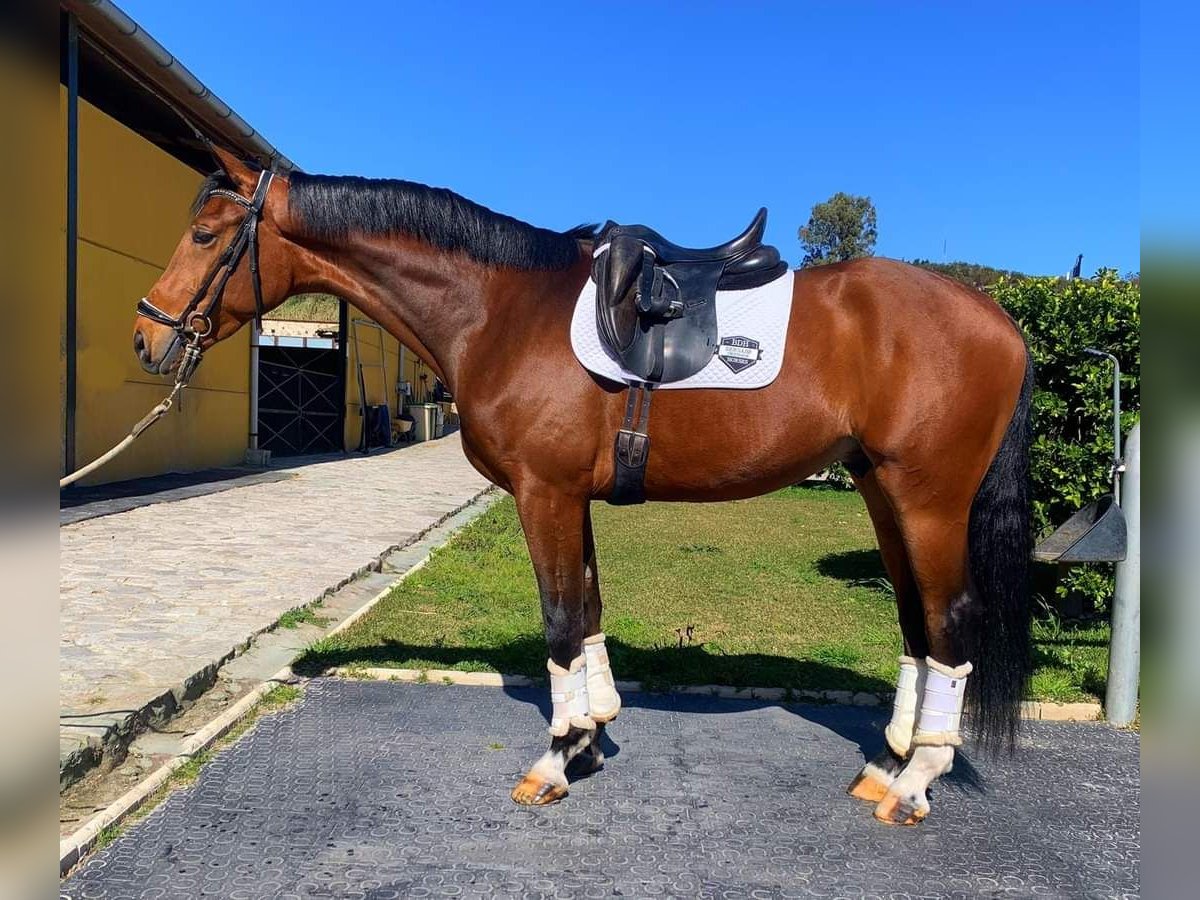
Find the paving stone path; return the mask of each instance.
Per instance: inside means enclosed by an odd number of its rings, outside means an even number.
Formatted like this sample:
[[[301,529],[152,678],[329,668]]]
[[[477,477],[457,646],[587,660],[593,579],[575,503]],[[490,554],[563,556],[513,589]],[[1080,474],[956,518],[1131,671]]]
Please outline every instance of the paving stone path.
[[[843,790],[865,758],[878,750],[885,711],[848,707],[796,707],[686,695],[628,694],[622,716],[610,727],[605,770],[575,783],[563,804],[541,809],[518,808],[508,800],[508,789],[545,745],[546,691],[316,680],[298,705],[269,718],[203,768],[198,784],[174,796],[63,882],[63,898],[190,898],[607,897],[1127,897],[1140,893],[1139,737],[1100,724],[1029,722],[1019,754],[991,761],[960,754],[954,772],[935,787],[933,816],[916,829],[883,826]]]
[[[368,457],[349,456],[278,470],[292,477],[150,505],[61,527],[61,584],[60,708],[63,713],[97,715],[110,710],[138,710],[270,624],[288,609],[307,603],[477,496],[488,484],[465,460],[457,434],[442,439]]]

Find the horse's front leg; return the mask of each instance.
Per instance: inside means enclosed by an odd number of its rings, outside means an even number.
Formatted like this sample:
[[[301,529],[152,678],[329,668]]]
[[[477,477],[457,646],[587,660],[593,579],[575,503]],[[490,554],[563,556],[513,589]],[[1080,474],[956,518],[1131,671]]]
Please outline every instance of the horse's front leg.
[[[571,496],[551,489],[528,489],[517,492],[518,510],[538,582],[549,653],[548,663],[552,704],[550,749],[535,763],[512,791],[513,801],[526,805],[544,805],[565,797],[568,791],[566,768],[573,758],[590,748],[597,734],[597,725],[590,715],[584,645],[586,635],[584,526],[588,507],[587,498]]]

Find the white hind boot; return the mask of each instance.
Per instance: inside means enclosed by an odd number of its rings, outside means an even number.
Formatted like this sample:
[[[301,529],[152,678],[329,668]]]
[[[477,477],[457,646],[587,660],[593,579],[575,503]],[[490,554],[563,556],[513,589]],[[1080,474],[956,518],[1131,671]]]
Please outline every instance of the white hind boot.
[[[886,794],[888,789],[903,768],[903,762],[910,753],[918,708],[923,693],[927,668],[924,660],[902,655],[899,659],[899,671],[891,721],[884,729],[888,747],[866,765],[848,788],[850,795],[876,805]]]
[[[874,812],[876,818],[890,824],[914,825],[925,818],[929,811],[928,788],[933,781],[951,770],[956,747],[962,744],[960,729],[967,677],[973,669],[969,662],[957,667],[949,667],[927,656],[927,672],[909,760],[890,786]]]

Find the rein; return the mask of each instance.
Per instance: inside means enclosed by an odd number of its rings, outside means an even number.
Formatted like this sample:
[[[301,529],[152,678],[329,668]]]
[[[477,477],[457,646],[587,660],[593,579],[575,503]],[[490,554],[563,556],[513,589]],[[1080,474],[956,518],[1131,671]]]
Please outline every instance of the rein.
[[[183,341],[184,345],[174,384],[169,394],[132,428],[129,434],[104,454],[81,468],[60,479],[60,490],[100,468],[124,451],[145,431],[169,411],[178,396],[191,380],[202,358],[201,341],[213,331],[215,314],[219,312],[226,285],[244,255],[249,251],[249,263],[254,293],[256,326],[261,329],[263,303],[258,261],[257,227],[269,188],[274,176],[269,170],[263,170],[253,195],[248,199],[232,191],[221,189],[213,190],[208,196],[218,195],[238,203],[246,212],[234,237],[185,308],[179,315],[173,316],[142,297],[137,306],[137,315],[172,328],[176,333],[175,342]],[[215,280],[216,285],[207,304],[200,308]]]

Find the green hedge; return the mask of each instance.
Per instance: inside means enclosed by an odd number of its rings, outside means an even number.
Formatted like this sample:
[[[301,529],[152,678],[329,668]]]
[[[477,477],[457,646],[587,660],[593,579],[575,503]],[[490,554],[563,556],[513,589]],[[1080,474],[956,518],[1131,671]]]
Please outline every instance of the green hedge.
[[[1113,454],[1112,437],[1111,363],[1084,353],[1089,346],[1115,354],[1122,369],[1122,433],[1126,434],[1140,414],[1140,283],[1120,278],[1114,270],[1102,269],[1091,279],[1022,278],[1002,280],[988,290],[1013,317],[1026,335],[1036,368],[1037,386],[1034,396],[1034,441],[1031,461],[1036,534],[1040,537],[1057,526],[1083,505],[1110,490],[1110,463]],[[1061,599],[1082,599],[1084,608],[1103,608],[1112,594],[1112,566],[1075,566],[1056,584]]]

